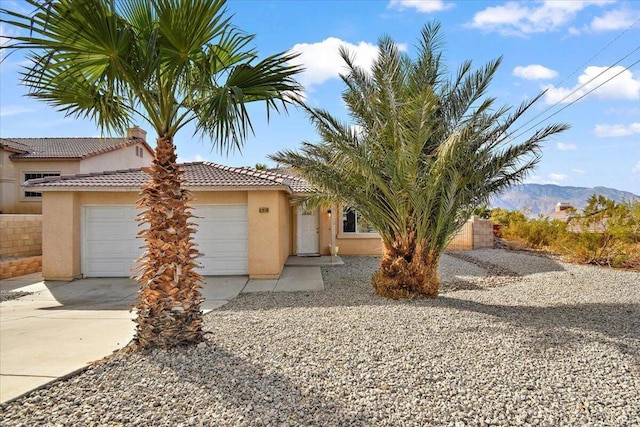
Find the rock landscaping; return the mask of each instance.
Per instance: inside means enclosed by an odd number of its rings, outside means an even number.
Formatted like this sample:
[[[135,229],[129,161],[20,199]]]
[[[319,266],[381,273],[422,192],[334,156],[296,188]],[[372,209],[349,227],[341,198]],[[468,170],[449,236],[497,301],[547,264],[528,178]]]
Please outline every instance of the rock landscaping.
[[[442,288],[437,300],[392,301],[374,295],[369,280],[379,260],[373,257],[344,257],[345,266],[323,268],[325,292],[245,294],[205,316],[209,341],[196,347],[144,353],[120,352],[70,378],[0,406],[0,424],[4,426],[58,425],[113,426],[365,426],[600,425],[633,426],[640,420],[640,273],[569,264],[531,254],[498,250],[477,250],[444,255],[440,268]]]

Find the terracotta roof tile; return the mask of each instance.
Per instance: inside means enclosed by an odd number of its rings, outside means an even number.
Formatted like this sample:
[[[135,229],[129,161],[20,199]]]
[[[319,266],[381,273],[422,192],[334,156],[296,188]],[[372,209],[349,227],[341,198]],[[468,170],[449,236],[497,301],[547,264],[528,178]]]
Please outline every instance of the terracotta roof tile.
[[[146,143],[143,139],[135,138],[128,139],[126,138],[0,138],[0,146],[7,147],[18,153],[11,155],[12,159],[46,159],[50,158],[59,159],[65,158],[70,159],[83,159],[131,145],[142,142]]]
[[[295,191],[287,182],[287,177],[264,171],[243,167],[230,167],[207,162],[182,163],[187,181],[187,186],[191,188],[206,187],[257,187],[286,186]],[[148,176],[140,169],[121,170],[96,173],[69,175],[30,180],[25,183],[24,187],[49,188],[80,188],[84,189],[97,188],[138,188],[148,180]]]

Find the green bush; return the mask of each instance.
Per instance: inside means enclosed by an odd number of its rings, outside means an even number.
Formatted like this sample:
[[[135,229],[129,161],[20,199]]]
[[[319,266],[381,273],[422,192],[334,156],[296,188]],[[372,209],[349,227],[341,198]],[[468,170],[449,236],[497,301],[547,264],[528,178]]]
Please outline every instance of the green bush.
[[[562,254],[569,259],[576,262],[621,268],[640,269],[640,201],[618,203],[602,196],[593,195],[582,213],[571,216],[568,222],[544,218],[528,219],[518,212],[499,209],[492,210],[492,217],[496,223],[503,224],[502,234],[505,239],[532,249]]]

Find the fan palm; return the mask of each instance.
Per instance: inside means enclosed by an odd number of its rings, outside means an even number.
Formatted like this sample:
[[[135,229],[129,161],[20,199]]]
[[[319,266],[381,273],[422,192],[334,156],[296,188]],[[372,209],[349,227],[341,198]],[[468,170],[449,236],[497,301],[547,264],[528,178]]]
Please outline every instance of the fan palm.
[[[138,206],[145,209],[137,219],[148,226],[138,234],[146,240],[137,277],[139,284],[135,341],[139,347],[167,347],[203,341],[200,285],[202,280],[196,269],[198,252],[192,240],[194,229],[189,208],[190,193],[184,188],[183,170],[177,165],[174,138],[177,132],[189,123],[195,124],[196,133],[211,138],[220,149],[240,148],[252,126],[246,107],[248,102],[265,101],[268,112],[285,108],[300,89],[293,77],[300,69],[289,64],[295,55],[282,52],[258,61],[256,51],[249,46],[254,36],[244,34],[231,24],[223,0],[46,0],[26,0],[36,9],[30,16],[4,9],[2,22],[27,35],[11,37],[7,49],[28,49],[31,62],[23,74],[23,82],[30,90],[29,95],[44,101],[69,115],[94,119],[104,132],[122,132],[134,118],[145,120],[157,132],[157,146],[151,167],[144,169],[151,179],[143,187]]]
[[[347,50],[340,50],[348,71],[342,78],[346,87],[343,98],[351,117],[351,122],[344,122],[322,109],[308,109],[308,113],[319,134],[321,143],[304,142],[299,150],[283,150],[270,157],[274,160],[295,169],[317,187],[317,193],[306,201],[307,205],[339,204],[353,208],[382,238],[384,252],[380,267],[372,280],[376,293],[390,297],[437,297],[439,286],[437,267],[442,254],[450,240],[469,218],[474,208],[487,203],[490,195],[521,180],[539,162],[541,141],[567,128],[561,124],[553,124],[536,131],[520,142],[514,141],[510,128],[541,95],[525,103],[510,113],[510,107],[494,107],[495,99],[484,95],[502,59],[495,60],[474,71],[470,61],[463,62],[453,80],[446,72],[442,58],[442,44],[439,24],[433,22],[422,29],[416,60],[401,53],[391,38],[384,37],[378,42],[379,53],[370,71],[357,66]]]

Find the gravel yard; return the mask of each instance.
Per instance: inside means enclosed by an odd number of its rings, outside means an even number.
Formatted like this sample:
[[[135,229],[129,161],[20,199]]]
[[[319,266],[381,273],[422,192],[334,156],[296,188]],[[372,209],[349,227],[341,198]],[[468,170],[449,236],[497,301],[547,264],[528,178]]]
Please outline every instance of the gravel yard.
[[[567,264],[530,254],[500,250],[479,250],[445,255],[441,264],[442,292],[437,300],[393,301],[374,296],[369,280],[379,259],[368,257],[344,257],[345,266],[322,268],[326,291],[316,293],[242,294],[231,303],[205,316],[210,342],[194,348],[136,354],[120,353],[77,376],[0,407],[1,426],[65,425],[242,426],[304,426],[547,425],[597,425],[636,426],[640,424],[640,273]]]

